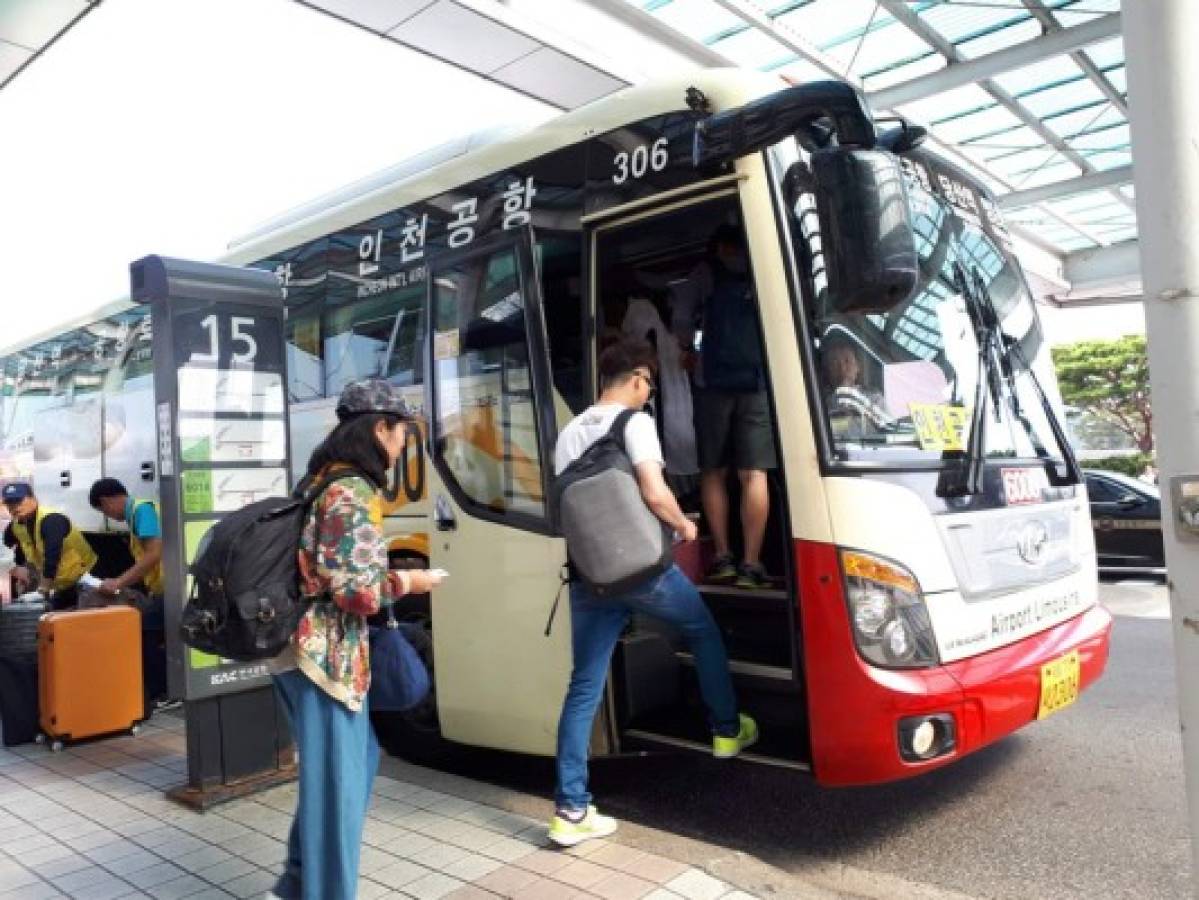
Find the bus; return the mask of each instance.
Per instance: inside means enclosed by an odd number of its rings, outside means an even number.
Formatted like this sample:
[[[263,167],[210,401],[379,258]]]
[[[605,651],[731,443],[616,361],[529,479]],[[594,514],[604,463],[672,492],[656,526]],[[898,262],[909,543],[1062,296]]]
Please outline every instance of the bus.
[[[285,293],[289,411],[295,466],[332,424],[335,399],[347,381],[376,374],[401,387],[415,414],[386,519],[393,565],[435,565],[453,574],[432,596],[407,601],[404,615],[419,623],[436,690],[418,710],[376,716],[376,729],[389,751],[434,758],[460,744],[551,756],[571,662],[568,608],[546,629],[567,559],[547,498],[557,430],[597,398],[596,357],[604,343],[624,333],[650,334],[663,363],[654,413],[665,439],[668,477],[689,514],[701,513],[691,411],[704,390],[683,364],[726,336],[704,332],[701,313],[712,282],[712,237],[734,233],[750,261],[744,300],[754,304],[777,466],[768,472],[769,512],[762,555],[771,579],[753,590],[705,582],[712,532],[700,516],[701,540],[676,549],[722,630],[741,707],[759,720],[763,736],[748,759],[808,771],[823,786],[888,782],[943,766],[1070,705],[1105,669],[1112,618],[1097,602],[1097,570],[1085,488],[1062,427],[1061,404],[1038,314],[995,200],[978,179],[922,146],[923,130],[905,121],[877,122],[858,92],[834,81],[790,86],[755,72],[708,70],[623,91],[524,131],[471,135],[299,208],[232,243],[224,262],[274,271]],[[143,495],[157,486],[147,312],[124,301],[3,356],[3,466],[32,478],[45,503],[65,508],[93,535],[108,528],[84,501],[91,478],[112,474]],[[591,747],[594,757],[641,749],[709,747],[693,663],[676,633],[635,618],[620,639]],[[728,483],[732,542],[741,543],[735,472]],[[236,484],[223,487],[225,509],[259,497]]]

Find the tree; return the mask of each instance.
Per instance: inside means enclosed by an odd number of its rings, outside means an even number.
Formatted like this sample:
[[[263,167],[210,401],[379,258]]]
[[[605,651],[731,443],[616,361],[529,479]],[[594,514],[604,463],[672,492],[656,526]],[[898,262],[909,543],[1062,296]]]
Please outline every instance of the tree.
[[[1143,336],[1129,335],[1113,340],[1089,340],[1051,349],[1064,402],[1087,411],[1113,425],[1131,437],[1142,453],[1153,453],[1152,419],[1146,342]]]

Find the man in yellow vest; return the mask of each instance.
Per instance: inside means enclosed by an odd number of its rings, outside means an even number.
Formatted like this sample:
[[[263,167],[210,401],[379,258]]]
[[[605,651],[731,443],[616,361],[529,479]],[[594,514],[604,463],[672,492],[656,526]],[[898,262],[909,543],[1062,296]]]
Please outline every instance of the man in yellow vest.
[[[122,483],[114,478],[101,478],[93,484],[89,493],[89,504],[108,518],[128,524],[133,565],[117,577],[105,579],[98,588],[101,593],[114,596],[127,589],[136,587],[146,590],[150,603],[142,610],[143,664],[147,705],[164,700],[167,693],[165,643],[164,589],[162,566],[162,528],[157,504],[153,501],[132,499]]]
[[[21,591],[35,588],[48,595],[52,607],[58,611],[77,605],[77,582],[97,564],[97,555],[80,531],[75,528],[67,516],[50,508],[40,505],[29,483],[12,482],[4,486],[0,497],[12,520],[4,534],[4,544],[15,549],[17,566],[12,573]]]

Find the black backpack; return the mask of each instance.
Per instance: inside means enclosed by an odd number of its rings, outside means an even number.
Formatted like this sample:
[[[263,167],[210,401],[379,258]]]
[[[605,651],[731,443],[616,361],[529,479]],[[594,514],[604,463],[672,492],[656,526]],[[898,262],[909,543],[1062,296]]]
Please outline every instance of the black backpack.
[[[314,482],[301,482],[291,498],[275,497],[255,502],[218,520],[203,538],[191,566],[192,592],[181,616],[180,637],[187,646],[228,659],[247,662],[275,657],[286,647],[309,603],[301,594],[298,559],[301,532],[310,507],[330,484],[346,478],[363,476],[357,469],[342,470]]]

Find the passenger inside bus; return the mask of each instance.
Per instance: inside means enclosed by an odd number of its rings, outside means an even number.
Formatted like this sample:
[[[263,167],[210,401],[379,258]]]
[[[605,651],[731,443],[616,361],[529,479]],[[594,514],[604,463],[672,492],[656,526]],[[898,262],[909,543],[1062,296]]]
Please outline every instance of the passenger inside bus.
[[[866,386],[863,382],[863,368],[859,352],[847,339],[834,337],[822,347],[822,372],[824,377],[825,403],[833,432],[836,436],[851,438],[877,434],[894,428],[895,420],[888,412],[882,392]]]
[[[770,508],[767,473],[777,467],[773,429],[766,387],[766,371],[756,302],[745,239],[739,227],[723,223],[711,237],[709,261],[711,285],[704,298],[700,323],[704,337],[695,376],[698,387],[696,414],[703,510],[715,544],[715,558],[706,576],[712,583],[735,583],[739,588],[760,589],[770,584],[760,557]],[[737,565],[729,535],[729,499],[728,482],[730,469],[735,471],[741,490],[742,556]]]
[[[600,350],[606,335],[623,333],[649,340],[658,350],[660,394],[652,408],[664,446],[669,483],[688,513],[702,516],[703,551],[687,568],[693,580],[747,590],[766,591],[775,584],[767,570],[785,572],[785,539],[781,520],[772,515],[771,493],[777,490],[777,456],[762,339],[746,241],[734,201],[723,197],[655,218],[649,227],[637,223],[606,232],[598,246]]]

